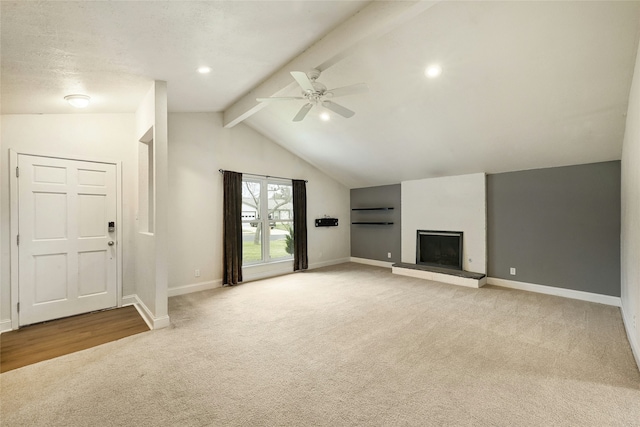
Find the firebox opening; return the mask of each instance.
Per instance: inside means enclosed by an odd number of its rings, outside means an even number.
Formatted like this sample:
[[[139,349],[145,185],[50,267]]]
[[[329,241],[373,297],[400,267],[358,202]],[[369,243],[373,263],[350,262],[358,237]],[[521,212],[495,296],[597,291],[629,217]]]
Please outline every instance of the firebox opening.
[[[462,270],[463,261],[463,232],[443,231],[417,230],[416,264],[455,269]]]

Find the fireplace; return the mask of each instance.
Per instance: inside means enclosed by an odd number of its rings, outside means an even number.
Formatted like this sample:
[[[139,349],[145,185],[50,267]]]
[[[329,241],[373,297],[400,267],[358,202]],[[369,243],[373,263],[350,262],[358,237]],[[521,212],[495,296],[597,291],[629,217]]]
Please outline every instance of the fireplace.
[[[463,232],[442,231],[417,230],[416,264],[462,270],[463,261]]]

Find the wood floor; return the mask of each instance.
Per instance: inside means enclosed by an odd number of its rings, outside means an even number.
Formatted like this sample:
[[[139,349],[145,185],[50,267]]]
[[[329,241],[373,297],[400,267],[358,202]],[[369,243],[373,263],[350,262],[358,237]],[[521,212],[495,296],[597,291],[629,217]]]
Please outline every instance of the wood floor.
[[[0,372],[5,372],[35,363],[89,348],[149,330],[148,326],[141,317],[133,305],[120,308],[85,314],[24,327],[17,330],[4,333],[0,335]]]

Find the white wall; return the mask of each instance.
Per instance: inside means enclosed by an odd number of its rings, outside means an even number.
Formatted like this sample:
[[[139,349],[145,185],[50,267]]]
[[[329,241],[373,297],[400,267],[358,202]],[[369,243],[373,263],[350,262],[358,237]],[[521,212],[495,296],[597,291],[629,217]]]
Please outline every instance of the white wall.
[[[222,115],[217,113],[171,113],[169,117],[169,188],[171,203],[169,210],[169,281],[170,295],[220,285],[222,277],[222,178],[219,169],[308,180],[307,190],[309,263],[311,268],[347,261],[350,253],[349,220],[349,190],[314,167],[242,123],[228,130],[222,126]],[[243,269],[245,280],[269,274],[278,274],[292,271],[292,262],[282,266],[263,269]],[[340,218],[340,227],[315,228],[313,220],[326,214]],[[200,269],[201,277],[195,277],[193,272]]]
[[[135,243],[135,259],[136,295],[144,305],[151,322],[155,328],[169,326],[168,307],[168,268],[167,264],[168,240],[168,207],[169,203],[168,184],[168,146],[166,82],[155,81],[152,85],[140,104],[136,113],[136,140],[141,141],[153,128],[153,164],[148,167],[153,169],[154,194],[153,199],[153,206],[149,207],[149,215],[153,216],[153,232],[149,233],[146,228],[142,229],[140,223],[136,220]],[[140,211],[138,198],[136,198],[136,212]],[[139,155],[138,147],[136,142],[135,153]],[[136,160],[136,167],[140,164]]]
[[[1,255],[0,300],[0,320],[7,320],[10,315],[10,251],[11,247],[8,167],[9,149],[22,153],[47,154],[63,157],[78,157],[122,161],[123,178],[123,193],[122,197],[123,215],[122,233],[123,239],[123,294],[135,292],[133,256],[131,251],[134,227],[134,210],[132,205],[135,198],[136,167],[135,118],[134,114],[78,114],[63,115],[2,115],[1,122],[0,170],[3,176],[0,189]]]
[[[640,368],[640,47],[636,59],[635,70],[630,93],[625,134],[622,153],[621,224],[621,291],[622,309],[628,336],[638,364]]]
[[[416,230],[463,231],[463,270],[486,274],[486,196],[485,173],[407,181],[401,182],[401,198],[402,214],[401,218],[402,248],[402,263],[416,263]]]

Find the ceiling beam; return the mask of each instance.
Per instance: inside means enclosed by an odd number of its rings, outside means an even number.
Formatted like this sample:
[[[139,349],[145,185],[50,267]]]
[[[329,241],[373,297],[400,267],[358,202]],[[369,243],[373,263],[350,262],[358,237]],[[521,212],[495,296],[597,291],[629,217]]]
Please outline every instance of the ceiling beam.
[[[314,68],[323,71],[345,58],[366,44],[393,30],[433,6],[439,1],[374,1],[341,24],[298,56],[292,60],[260,84],[251,90],[224,111],[224,127],[229,128],[236,125],[265,107],[266,103],[257,102],[255,98],[277,96],[296,85],[289,72],[293,70],[309,70]]]

